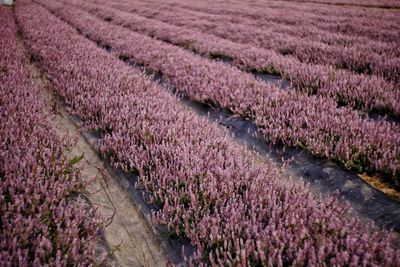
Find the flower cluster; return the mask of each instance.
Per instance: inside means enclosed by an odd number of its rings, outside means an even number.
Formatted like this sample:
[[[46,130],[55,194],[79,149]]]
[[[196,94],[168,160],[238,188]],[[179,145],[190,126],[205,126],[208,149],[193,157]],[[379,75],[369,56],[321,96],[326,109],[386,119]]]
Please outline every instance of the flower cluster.
[[[187,11],[176,11],[167,7],[161,12],[156,11],[154,7],[144,8],[144,14],[162,21],[187,28],[193,28],[239,43],[249,44],[266,49],[271,49],[283,55],[291,55],[303,62],[318,64],[326,64],[341,68],[348,69],[358,73],[373,74],[381,76],[388,80],[399,84],[400,80],[399,72],[400,68],[399,47],[399,25],[390,25],[395,21],[400,22],[398,18],[388,22],[382,18],[373,20],[375,24],[371,24],[369,16],[373,11],[364,13],[361,21],[348,17],[338,23],[336,14],[330,17],[326,15],[321,19],[315,18],[314,14],[322,14],[321,10],[313,9],[314,13],[305,15],[301,12],[296,11],[286,7],[278,12],[274,11],[270,13],[282,15],[281,19],[288,17],[293,20],[293,16],[299,21],[313,20],[313,27],[316,23],[334,18],[336,21],[330,23],[345,28],[354,23],[365,31],[365,21],[371,26],[374,32],[383,35],[388,34],[390,43],[376,46],[376,42],[364,37],[364,43],[354,43],[350,45],[341,42],[333,44],[329,44],[317,41],[314,37],[306,36],[309,27],[307,23],[300,28],[292,25],[292,32],[287,32],[279,25],[274,26],[268,21],[261,25],[252,23],[248,24],[241,20],[229,23],[237,18],[232,18],[227,22],[226,18],[219,18],[213,15],[210,17],[206,14]],[[133,3],[122,2],[110,4],[121,10],[133,10],[139,14],[143,14],[139,4]],[[298,32],[296,36],[292,36],[293,28]],[[271,10],[260,9],[265,13]],[[375,15],[382,13],[375,11]],[[319,32],[314,32],[318,36]]]
[[[79,172],[67,158],[64,153],[66,149],[70,148],[71,142],[64,138],[61,138],[49,122],[50,118],[38,87],[33,81],[27,65],[27,58],[17,38],[17,30],[11,8],[0,7],[0,162],[0,266],[70,266],[74,265],[87,266],[97,262],[99,255],[95,255],[95,249],[99,236],[99,219],[94,210],[71,196],[71,192],[82,191],[83,185],[79,178]]]
[[[228,109],[241,116],[250,118],[256,122],[265,138],[273,142],[281,142],[287,145],[302,147],[314,154],[333,159],[359,171],[379,171],[391,177],[393,184],[399,185],[398,176],[400,172],[400,130],[399,125],[385,121],[374,121],[367,118],[363,119],[354,111],[346,107],[338,108],[334,100],[318,96],[308,96],[294,90],[281,90],[271,85],[257,80],[251,75],[219,62],[215,62],[193,54],[180,48],[140,34],[116,25],[110,24],[75,8],[52,1],[40,0],[46,7],[72,25],[82,33],[102,46],[108,46],[116,56],[131,60],[138,64],[142,64],[156,72],[162,73],[163,77],[179,91],[195,101],[210,103]]]
[[[22,0],[17,3],[16,15],[22,31],[33,53],[40,57],[40,64],[71,110],[90,126],[105,134],[101,150],[117,165],[128,171],[136,170],[139,174],[139,185],[152,193],[151,201],[159,206],[160,210],[154,213],[155,220],[166,225],[174,234],[187,236],[198,251],[189,261],[197,265],[301,265],[360,265],[364,264],[395,266],[399,264],[399,251],[394,247],[389,233],[375,231],[351,217],[347,207],[333,197],[322,200],[313,196],[305,185],[279,179],[279,170],[268,162],[260,163],[229,138],[228,133],[182,106],[177,98],[150,80],[142,73],[117,59],[77,33],[75,29],[53,16],[45,9],[27,0]],[[97,23],[89,25],[98,31]]]
[[[120,10],[126,10],[124,5],[118,6],[119,10],[107,7],[107,1],[101,2],[95,5],[80,1],[68,1],[67,4],[73,4],[80,8],[106,20],[139,32],[199,53],[212,58],[229,58],[232,64],[246,71],[253,71],[278,75],[290,81],[295,89],[311,94],[315,94],[335,99],[338,103],[369,111],[377,110],[383,113],[394,113],[397,117],[400,113],[400,90],[392,83],[376,75],[363,75],[344,70],[338,70],[334,67],[329,65],[322,65],[322,55],[317,54],[314,48],[310,50],[315,59],[312,64],[302,62],[292,56],[285,56],[271,49],[262,49],[250,44],[240,44],[220,37],[205,32],[208,27],[202,27],[201,30],[184,27],[172,25],[166,18],[174,19],[173,23],[180,21],[181,22],[188,18],[183,19],[171,12],[160,18],[166,22],[150,19]],[[346,50],[340,49],[340,57],[347,59],[351,58],[344,54]],[[330,55],[331,53],[323,48],[317,51]],[[384,64],[395,59],[387,60],[392,56],[386,55]],[[360,58],[352,57],[357,64],[361,62]],[[352,49],[359,53],[360,49],[352,45]],[[243,35],[249,34],[248,30],[242,29]],[[396,71],[391,77],[396,77],[400,71]],[[226,23],[220,22],[220,26],[225,27]],[[190,16],[190,21],[193,22],[193,16]],[[290,31],[285,34],[292,36]],[[368,52],[362,50],[363,55]],[[227,33],[232,31],[222,30]],[[134,10],[138,10],[137,4]],[[289,42],[291,46],[295,42]],[[300,48],[304,50],[304,44]]]
[[[365,0],[361,1],[357,0],[333,0],[335,1],[329,0],[315,0],[311,1],[305,0],[296,0],[296,2],[310,2],[327,4],[338,5],[343,5],[347,6],[348,5],[353,6],[370,7],[391,8],[400,8],[400,4],[398,1],[394,0],[385,0],[377,2],[378,1],[370,0]]]
[[[300,4],[280,1],[282,2],[278,3],[269,1],[267,2],[256,1],[251,4],[247,1],[236,2],[227,8],[225,4],[209,0],[196,1],[192,0],[187,1],[171,0],[166,0],[161,3],[157,0],[142,1],[138,0],[133,0],[128,2],[123,0],[117,0],[107,4],[115,7],[123,6],[127,10],[142,13],[142,7],[145,7],[145,13],[152,17],[162,16],[164,11],[175,10],[179,10],[181,14],[187,14],[194,17],[194,21],[202,22],[196,20],[196,14],[202,16],[203,24],[205,20],[209,20],[209,29],[213,26],[213,21],[219,18],[225,18],[227,22],[240,24],[248,20],[253,26],[264,27],[269,25],[273,22],[286,26],[290,26],[301,34],[310,26],[312,26],[325,32],[337,34],[338,33],[353,37],[365,37],[369,39],[386,42],[398,42],[399,34],[398,15],[396,11],[374,9],[352,8],[346,8],[322,5],[318,5],[305,3]],[[104,0],[89,0],[96,3]],[[163,8],[155,9],[156,5]],[[309,37],[316,38],[314,35]]]

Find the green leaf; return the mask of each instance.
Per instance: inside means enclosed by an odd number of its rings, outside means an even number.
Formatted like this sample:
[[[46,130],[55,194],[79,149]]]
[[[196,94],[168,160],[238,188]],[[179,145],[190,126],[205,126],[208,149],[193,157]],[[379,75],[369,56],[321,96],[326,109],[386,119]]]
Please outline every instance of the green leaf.
[[[83,155],[73,157],[70,161],[70,164],[73,165],[74,165],[80,162],[84,157],[84,153],[81,154]]]

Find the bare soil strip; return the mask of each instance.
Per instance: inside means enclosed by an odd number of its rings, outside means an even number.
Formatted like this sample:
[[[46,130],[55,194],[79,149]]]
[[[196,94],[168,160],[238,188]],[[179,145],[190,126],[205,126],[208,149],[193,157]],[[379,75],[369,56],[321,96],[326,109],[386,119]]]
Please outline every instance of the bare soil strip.
[[[71,151],[67,151],[68,156],[71,158],[84,156],[79,164],[82,180],[88,183],[86,195],[91,205],[97,208],[103,219],[110,221],[109,225],[104,229],[104,238],[112,256],[107,265],[124,266],[166,266],[168,261],[157,239],[154,235],[154,231],[133,202],[129,193],[117,181],[114,174],[107,169],[105,164],[84,137],[79,126],[71,121],[69,116],[56,97],[52,93],[50,82],[43,75],[39,69],[32,61],[27,64],[31,70],[33,78],[38,85],[42,87],[42,96],[48,104],[49,110],[52,114],[53,119],[51,122],[54,128],[58,130],[61,136],[67,135],[77,142]],[[20,42],[24,45],[21,37]]]
[[[64,110],[60,109],[60,113],[56,115],[53,124],[62,134],[68,133],[77,140],[75,147],[70,152],[70,157],[77,157],[84,155],[81,165],[81,176],[83,180],[88,181],[93,180],[88,186],[88,197],[92,205],[97,208],[105,219],[112,218],[110,225],[105,228],[104,235],[108,245],[112,252],[115,248],[114,256],[119,266],[166,266],[167,260],[160,247],[153,235],[153,231],[143,219],[143,217],[132,202],[128,192],[124,190],[109,171],[105,167],[103,162],[81,134],[78,128],[69,120],[68,116]]]

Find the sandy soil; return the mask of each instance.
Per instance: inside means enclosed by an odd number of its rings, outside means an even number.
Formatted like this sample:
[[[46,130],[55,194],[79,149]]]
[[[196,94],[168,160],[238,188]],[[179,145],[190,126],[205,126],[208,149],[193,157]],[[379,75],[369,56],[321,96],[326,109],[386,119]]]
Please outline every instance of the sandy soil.
[[[111,221],[104,231],[104,238],[112,255],[108,264],[114,266],[166,266],[168,261],[167,258],[158,243],[153,231],[145,220],[132,201],[128,192],[126,192],[106,168],[104,163],[83,136],[78,125],[74,124],[56,97],[52,93],[49,81],[45,78],[35,64],[29,63],[34,80],[42,87],[42,96],[49,105],[49,112],[53,113],[53,117],[52,124],[60,133],[63,136],[67,135],[77,141],[71,151],[66,151],[70,158],[84,156],[78,165],[81,170],[81,178],[88,183],[86,196],[93,207],[98,209],[104,219]]]
[[[153,235],[152,231],[144,221],[126,191],[124,191],[105,167],[102,161],[69,119],[65,111],[61,111],[61,113],[55,116],[54,125],[62,134],[69,133],[72,137],[77,139],[76,145],[69,153],[71,157],[85,155],[80,164],[82,169],[81,174],[82,179],[86,181],[93,179],[88,186],[88,197],[93,207],[97,208],[105,219],[113,216],[111,224],[105,228],[104,235],[108,245],[112,250],[116,249],[114,255],[118,266],[165,266],[167,261]]]

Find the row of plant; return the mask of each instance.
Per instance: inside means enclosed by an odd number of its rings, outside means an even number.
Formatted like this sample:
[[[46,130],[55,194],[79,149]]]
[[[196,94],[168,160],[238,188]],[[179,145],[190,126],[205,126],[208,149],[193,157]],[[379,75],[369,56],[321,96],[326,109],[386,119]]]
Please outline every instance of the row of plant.
[[[0,6],[0,147],[0,266],[89,266],[103,261],[103,256],[95,251],[101,228],[99,217],[93,209],[72,195],[83,190],[84,185],[79,178],[79,171],[73,166],[76,160],[69,161],[64,153],[73,145],[68,139],[60,136],[48,121],[52,119],[41,95],[40,90],[33,80],[27,64],[27,59],[21,44],[17,39],[17,29],[11,8]]]
[[[400,90],[390,83],[381,78],[354,74],[348,71],[336,70],[332,67],[302,63],[292,57],[285,57],[273,51],[260,49],[247,45],[238,44],[224,39],[195,30],[175,26],[156,20],[150,19],[126,12],[104,6],[94,5],[79,1],[69,1],[64,4],[72,4],[96,16],[113,23],[184,48],[195,51],[211,58],[219,57],[232,59],[231,64],[246,71],[253,71],[278,75],[289,80],[294,88],[310,95],[315,94],[333,99],[341,104],[345,104],[352,107],[369,111],[374,110],[379,111],[384,114],[392,114],[397,117],[400,113]]]
[[[285,0],[291,2],[291,1],[296,2],[309,2],[325,4],[340,5],[348,6],[365,7],[369,7],[390,8],[400,8],[400,3],[396,0],[387,0],[376,2],[378,1],[370,0],[365,0],[361,1],[357,0],[333,0],[335,1],[327,0],[294,0],[296,1],[290,0]]]
[[[399,43],[393,43],[392,48],[397,51],[397,54],[379,54],[372,51],[367,42],[365,51],[358,46],[328,45],[323,43],[295,37],[285,33],[275,32],[270,31],[269,27],[265,29],[239,24],[226,23],[225,21],[213,21],[211,27],[209,22],[203,14],[197,17],[192,14],[183,13],[179,15],[174,11],[169,11],[164,8],[162,12],[158,12],[154,17],[165,22],[199,30],[238,43],[245,44],[249,44],[256,47],[273,50],[282,55],[290,55],[303,62],[307,63],[329,65],[339,69],[347,69],[357,73],[369,75],[373,74],[400,85],[400,58],[398,57],[398,51]],[[142,14],[141,9],[134,3],[130,3],[122,5],[118,3],[111,3],[114,7],[119,6],[119,9],[126,10],[127,6],[134,7],[138,14]],[[154,8],[143,8],[149,12],[154,13]]]
[[[363,119],[354,111],[346,107],[338,108],[335,102],[330,99],[314,96],[307,96],[293,90],[280,90],[255,80],[252,76],[218,62],[213,62],[192,54],[179,48],[104,21],[78,9],[63,5],[54,1],[42,0],[40,2],[59,16],[79,30],[82,34],[104,47],[111,48],[112,53],[121,59],[133,61],[161,74],[166,81],[194,101],[212,104],[227,109],[240,116],[252,119],[258,126],[262,136],[272,142],[280,142],[289,146],[297,146],[305,149],[316,155],[335,160],[357,171],[378,171],[386,175],[389,180],[395,185],[399,184],[400,152],[400,130],[399,125],[385,121],[374,121],[367,118]]]
[[[400,50],[393,42],[385,42],[374,40],[364,36],[345,35],[341,33],[325,31],[311,24],[324,18],[319,14],[325,14],[324,10],[314,10],[312,15],[307,14],[308,20],[306,24],[303,23],[304,13],[292,8],[279,9],[268,7],[262,7],[267,13],[268,17],[261,20],[255,20],[242,16],[238,16],[219,14],[211,14],[204,12],[189,9],[191,6],[187,8],[181,7],[167,3],[157,3],[162,6],[162,11],[168,10],[176,12],[179,15],[184,14],[198,18],[203,18],[210,22],[206,25],[212,28],[214,21],[244,25],[250,27],[257,28],[276,33],[288,34],[293,37],[324,43],[330,45],[339,45],[356,47],[362,51],[370,50],[380,54],[384,53],[399,56]],[[135,5],[126,10],[133,12],[139,7],[141,12],[145,12],[146,16],[153,17],[155,12],[160,12],[154,8],[154,3],[145,1],[147,2],[135,2]],[[300,23],[294,23],[284,24],[281,20],[285,21],[286,17]],[[131,2],[125,2],[121,1],[120,3],[133,3]],[[99,3],[101,0],[93,2]],[[150,9],[142,9],[146,7]],[[336,15],[336,23],[338,19]],[[282,17],[282,12],[285,15]]]
[[[352,17],[359,18],[366,20],[366,16],[370,16],[372,20],[380,17],[386,19],[390,17],[396,17],[396,13],[389,10],[354,8],[345,8],[326,5],[316,5],[313,3],[309,3],[305,2],[300,4],[295,1],[279,1],[280,3],[276,1],[242,1],[238,2],[235,2],[221,14],[229,14],[234,11],[236,14],[257,15],[253,17],[259,19],[258,14],[262,14],[266,8],[268,12],[274,9],[279,10],[283,9],[296,11],[306,15],[306,19],[315,16],[315,18],[319,16],[322,18],[321,22],[331,22],[335,21],[335,15],[339,19]],[[203,0],[195,1],[191,0],[183,2],[176,0],[167,0],[167,3],[171,4],[171,6],[178,6],[187,8],[193,10],[200,10],[200,8],[215,7],[215,10],[209,9],[211,14],[218,14],[218,13],[223,5],[221,2],[214,2],[211,0]],[[316,10],[321,10],[323,13],[315,13]],[[395,24],[393,22],[387,21],[388,24],[393,25]],[[149,0],[148,2],[155,2],[158,0]],[[300,23],[306,24],[309,21],[305,21]]]
[[[330,6],[317,5],[305,3],[304,4],[283,2],[278,3],[274,2],[255,2],[251,4],[243,2],[236,2],[228,8],[219,2],[211,1],[188,1],[182,2],[178,0],[168,0],[163,2],[175,6],[182,7],[188,10],[198,11],[210,14],[218,14],[240,17],[245,17],[257,21],[264,21],[267,23],[271,20],[284,24],[301,27],[311,25],[326,31],[334,33],[342,33],[348,35],[369,37],[369,38],[386,42],[398,42],[399,38],[399,27],[397,11],[388,11],[372,9],[352,8],[346,8]],[[297,16],[288,16],[290,10],[296,11]],[[155,8],[154,11],[159,12],[163,10]],[[157,0],[153,0],[148,2],[157,3]]]
[[[396,42],[384,42],[371,39],[365,36],[346,35],[341,33],[325,31],[312,24],[319,23],[326,18],[327,11],[314,8],[311,14],[302,11],[292,7],[279,6],[279,10],[276,6],[271,7],[267,6],[263,6],[258,1],[255,5],[253,9],[261,9],[265,12],[267,16],[260,19],[253,19],[242,16],[238,16],[226,14],[212,14],[200,11],[179,1],[160,3],[156,0],[143,2],[139,0],[132,1],[128,1],[119,0],[119,1],[106,4],[116,7],[125,7],[127,11],[134,12],[137,10],[148,17],[154,17],[158,13],[173,12],[178,16],[189,16],[193,18],[192,24],[196,24],[198,27],[205,28],[204,23],[207,22],[206,27],[215,27],[214,22],[221,23],[237,24],[244,27],[248,27],[260,29],[265,33],[277,35],[281,38],[290,36],[301,40],[312,41],[315,43],[321,42],[330,45],[341,45],[362,51],[365,53],[371,53],[386,54],[390,56],[400,56],[400,49]],[[340,19],[335,13],[335,23],[340,24]],[[162,6],[161,10],[153,8],[155,4]],[[93,0],[92,3],[99,3],[104,2],[101,0]],[[292,23],[283,23],[287,18]],[[186,25],[175,19],[176,23],[180,23],[180,25]],[[385,20],[380,16],[374,19]],[[400,28],[392,27],[392,31]],[[386,24],[391,22],[384,21]],[[368,15],[374,15],[373,12]]]
[[[196,265],[277,265],[296,264],[300,265],[329,264],[338,265],[355,264],[374,264],[395,266],[400,258],[388,234],[376,232],[351,217],[346,206],[331,198],[320,200],[313,197],[306,186],[278,180],[279,171],[268,163],[256,163],[249,154],[230,140],[226,132],[180,105],[179,100],[151,81],[143,74],[100,49],[93,43],[78,34],[74,29],[53,16],[43,8],[26,0],[17,1],[17,18],[32,50],[40,59],[41,65],[72,111],[83,119],[90,126],[105,133],[104,141],[101,150],[113,160],[115,164],[129,171],[137,170],[141,186],[152,192],[151,202],[159,204],[160,210],[154,213],[155,221],[166,225],[174,234],[186,236],[197,248],[197,253],[189,260]]]

